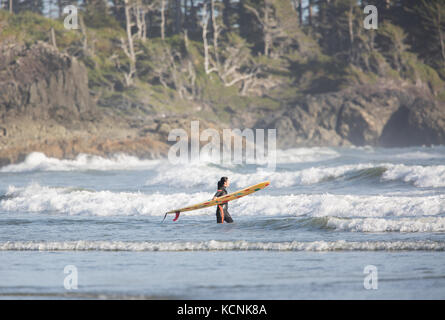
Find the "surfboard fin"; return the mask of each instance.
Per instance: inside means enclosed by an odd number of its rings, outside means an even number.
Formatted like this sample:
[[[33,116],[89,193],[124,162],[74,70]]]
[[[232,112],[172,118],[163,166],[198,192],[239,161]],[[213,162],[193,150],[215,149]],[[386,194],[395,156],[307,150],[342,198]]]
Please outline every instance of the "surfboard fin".
[[[176,214],[174,219],[173,220],[173,221],[177,221],[179,219],[180,211],[178,211],[174,213]],[[168,214],[169,213],[165,213],[164,217],[161,223],[164,222],[164,221],[166,218]]]

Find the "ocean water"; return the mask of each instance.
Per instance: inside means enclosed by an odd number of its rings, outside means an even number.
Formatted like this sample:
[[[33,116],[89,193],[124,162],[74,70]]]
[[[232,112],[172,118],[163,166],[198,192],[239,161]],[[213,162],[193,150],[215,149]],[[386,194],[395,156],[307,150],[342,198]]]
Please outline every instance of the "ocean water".
[[[57,160],[38,153],[31,153],[24,162],[0,168],[0,298],[39,299],[140,299],[445,299],[445,146],[391,149],[373,148],[300,148],[277,152],[277,169],[271,172],[254,165],[217,165],[205,162],[174,166],[166,160],[142,160],[124,155],[116,155],[107,159],[82,154],[73,160]],[[171,215],[162,223],[164,212],[210,199],[216,191],[216,183],[221,176],[228,176],[231,183],[229,192],[266,180],[271,180],[270,186],[254,194],[229,203],[229,211],[236,222],[217,226],[214,207],[181,214],[176,223]]]

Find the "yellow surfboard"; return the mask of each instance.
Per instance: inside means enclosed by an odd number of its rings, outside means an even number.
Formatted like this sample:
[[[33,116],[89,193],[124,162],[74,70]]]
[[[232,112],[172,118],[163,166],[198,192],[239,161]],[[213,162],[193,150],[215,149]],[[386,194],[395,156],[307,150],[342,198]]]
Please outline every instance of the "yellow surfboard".
[[[215,200],[210,200],[190,206],[179,209],[173,210],[165,213],[164,220],[168,214],[176,214],[174,221],[176,221],[179,217],[180,212],[190,211],[205,208],[217,205],[224,204],[227,202],[240,198],[255,192],[263,189],[271,183],[269,181],[265,181],[254,185],[220,197],[213,199]]]

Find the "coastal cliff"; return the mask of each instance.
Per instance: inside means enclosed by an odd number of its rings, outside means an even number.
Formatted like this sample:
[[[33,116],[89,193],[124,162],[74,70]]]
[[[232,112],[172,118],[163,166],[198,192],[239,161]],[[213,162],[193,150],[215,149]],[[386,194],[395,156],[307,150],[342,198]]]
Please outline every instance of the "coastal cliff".
[[[56,158],[72,158],[82,153],[106,156],[116,153],[125,153],[144,158],[164,157],[169,149],[168,133],[173,129],[183,129],[189,132],[191,120],[200,120],[200,130],[214,128],[220,131],[225,128],[277,129],[277,146],[282,149],[305,146],[359,146],[396,147],[445,144],[445,64],[439,53],[437,38],[426,38],[423,29],[412,29],[402,21],[395,21],[393,17],[401,14],[396,7],[390,8],[377,31],[364,31],[361,27],[363,14],[358,6],[351,11],[340,2],[330,4],[324,9],[353,14],[350,23],[335,25],[341,41],[333,42],[331,33],[320,26],[310,26],[296,20],[288,1],[271,2],[276,29],[280,36],[266,47],[264,41],[265,31],[255,29],[255,16],[249,15],[243,20],[251,29],[227,20],[224,31],[218,38],[204,24],[197,29],[184,25],[184,31],[168,31],[167,38],[155,33],[144,34],[144,25],[134,26],[134,7],[130,7],[126,20],[109,8],[86,6],[79,30],[65,30],[62,17],[55,19],[27,11],[10,13],[0,9],[0,165],[22,161],[30,152],[37,151]],[[422,40],[432,48],[428,52],[415,44]],[[347,26],[355,35],[355,42],[348,42]],[[202,38],[202,30],[207,32],[207,38]]]

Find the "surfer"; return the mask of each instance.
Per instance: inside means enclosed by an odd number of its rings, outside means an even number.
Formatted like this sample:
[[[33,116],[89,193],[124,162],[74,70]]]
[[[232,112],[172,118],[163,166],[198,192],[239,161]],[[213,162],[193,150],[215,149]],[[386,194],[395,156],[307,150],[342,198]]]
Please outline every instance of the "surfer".
[[[224,221],[228,223],[232,223],[233,221],[228,211],[228,204],[227,202],[222,204],[217,205],[216,215],[217,219],[217,223],[224,223]],[[227,190],[226,189],[229,185],[229,181],[227,177],[222,177],[218,183],[217,188],[218,186],[218,189],[213,198],[213,200],[218,197],[220,197],[227,194]]]

